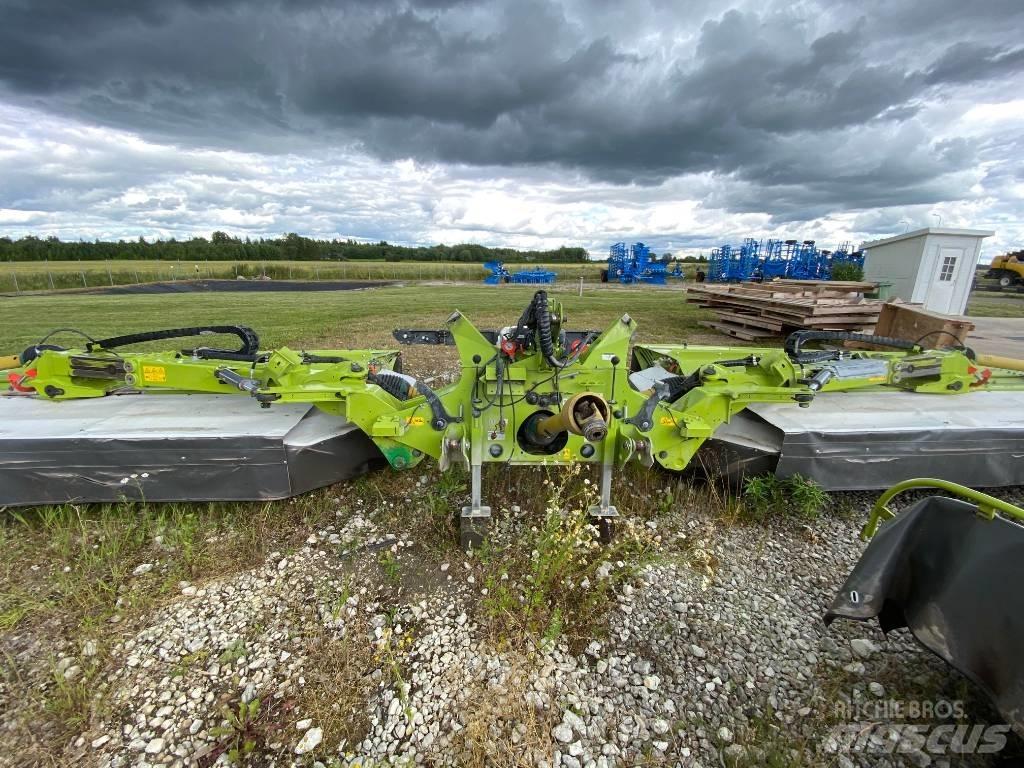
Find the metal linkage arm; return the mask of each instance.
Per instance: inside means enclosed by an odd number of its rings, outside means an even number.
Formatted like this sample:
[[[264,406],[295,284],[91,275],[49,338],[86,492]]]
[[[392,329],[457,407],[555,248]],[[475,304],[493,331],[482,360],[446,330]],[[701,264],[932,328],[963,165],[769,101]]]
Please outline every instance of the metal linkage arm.
[[[934,488],[974,503],[978,506],[979,514],[991,520],[999,512],[1017,521],[1024,522],[1024,510],[1007,502],[984,493],[952,482],[933,478],[914,478],[900,483],[888,489],[878,500],[874,506],[867,522],[861,532],[861,538],[867,540],[874,536],[881,523],[894,518],[896,514],[886,506],[897,495],[909,490],[925,488]]]

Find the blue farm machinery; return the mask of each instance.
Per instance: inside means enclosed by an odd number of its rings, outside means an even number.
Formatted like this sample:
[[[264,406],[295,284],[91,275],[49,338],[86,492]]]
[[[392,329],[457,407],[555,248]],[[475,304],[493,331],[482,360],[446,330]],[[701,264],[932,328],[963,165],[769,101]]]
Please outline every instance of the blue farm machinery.
[[[648,246],[641,242],[628,246],[623,242],[613,244],[610,249],[607,272],[601,275],[604,282],[617,281],[624,284],[646,283],[650,284],[665,285],[667,276],[682,276],[680,269],[678,275],[674,273],[670,274],[665,264],[653,258]]]
[[[841,264],[863,268],[863,251],[853,251],[849,243],[845,243],[834,251],[819,249],[813,240],[800,241],[793,239],[784,240],[770,239],[759,241],[753,238],[746,238],[738,248],[726,244],[713,249],[709,261],[707,276],[708,282],[737,282],[767,280],[778,278],[805,280],[832,280],[835,267]]]
[[[539,269],[522,270],[513,274],[499,261],[490,261],[482,265],[492,273],[483,279],[485,284],[496,285],[504,283],[523,284],[553,284],[557,278],[554,271]]]

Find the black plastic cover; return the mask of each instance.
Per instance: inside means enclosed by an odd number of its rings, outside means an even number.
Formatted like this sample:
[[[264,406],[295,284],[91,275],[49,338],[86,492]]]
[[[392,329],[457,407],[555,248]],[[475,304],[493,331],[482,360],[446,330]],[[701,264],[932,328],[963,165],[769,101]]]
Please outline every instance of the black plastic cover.
[[[915,504],[880,528],[824,616],[827,625],[838,617],[863,621],[877,616],[883,632],[906,626],[922,644],[978,685],[1017,733],[1024,733],[1024,566],[1024,527],[999,517],[990,521],[978,515],[976,507],[963,501],[933,496]]]

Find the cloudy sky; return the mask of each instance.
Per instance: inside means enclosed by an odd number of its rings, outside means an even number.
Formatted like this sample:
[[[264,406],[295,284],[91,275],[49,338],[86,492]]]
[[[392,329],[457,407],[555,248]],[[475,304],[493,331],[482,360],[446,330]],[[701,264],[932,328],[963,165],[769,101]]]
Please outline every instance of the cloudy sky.
[[[0,235],[56,235],[64,239],[209,235],[215,228],[253,237],[294,231],[316,237],[357,237],[415,244],[472,242],[519,247],[582,245],[602,254],[614,240],[646,240],[659,251],[687,252],[748,236],[786,235],[833,246],[934,224],[994,228],[985,255],[1024,245],[1024,7],[1022,0],[855,0],[757,0],[596,0],[558,3],[551,0],[236,0],[0,0]]]

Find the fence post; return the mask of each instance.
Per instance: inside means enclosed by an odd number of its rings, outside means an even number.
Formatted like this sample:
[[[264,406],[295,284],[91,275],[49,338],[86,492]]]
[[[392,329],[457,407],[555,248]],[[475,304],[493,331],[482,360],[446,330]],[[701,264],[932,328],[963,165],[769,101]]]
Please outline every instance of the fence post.
[[[583,293],[583,278],[584,277],[580,276],[579,281],[579,296],[582,297]]]
[[[17,293],[20,293],[20,289],[16,273],[12,266],[12,275],[14,283],[15,288]]]
[[[107,261],[106,265],[108,273],[108,277],[110,285],[113,287],[114,283],[113,282],[111,270],[108,262]]]
[[[319,273],[318,266],[314,266],[315,274],[315,280],[319,282]]]
[[[50,271],[47,271],[48,279],[51,290],[55,290],[52,274]]]
[[[83,269],[80,273],[82,278],[83,286],[83,287],[87,287],[87,283],[85,274]]]
[[[137,270],[133,270],[134,275],[135,279],[135,283],[138,284],[140,283],[139,276]]]

